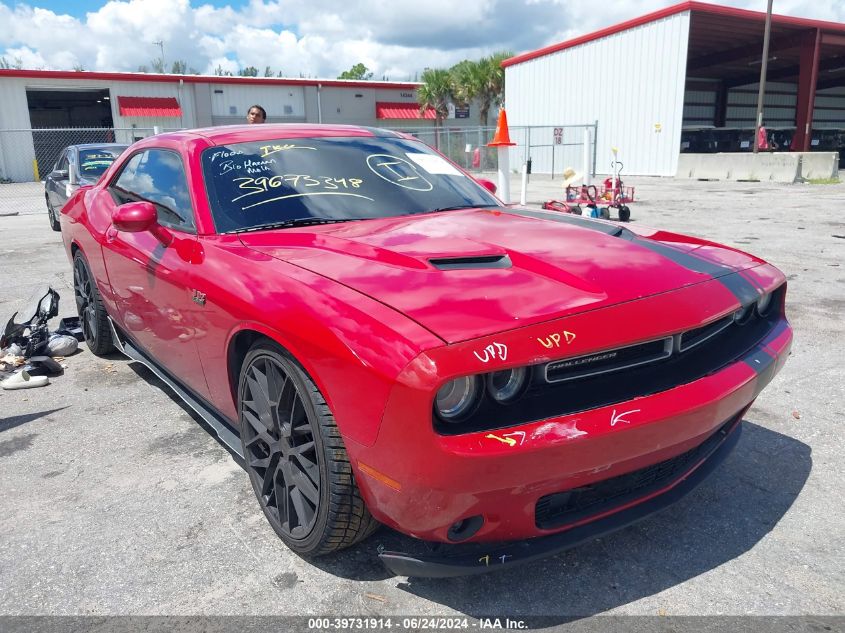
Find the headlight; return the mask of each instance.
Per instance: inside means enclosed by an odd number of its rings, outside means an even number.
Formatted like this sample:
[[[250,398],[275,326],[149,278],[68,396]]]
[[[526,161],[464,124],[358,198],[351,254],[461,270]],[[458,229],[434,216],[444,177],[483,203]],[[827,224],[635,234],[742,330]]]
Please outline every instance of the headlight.
[[[757,304],[757,311],[761,316],[765,316],[769,310],[771,306],[772,301],[772,297],[771,293],[765,293],[758,299]]]
[[[487,377],[487,390],[490,395],[497,403],[504,404],[511,402],[521,395],[526,384],[528,372],[526,366],[489,373]]]
[[[457,422],[471,414],[479,404],[482,391],[482,383],[478,376],[467,376],[452,380],[441,387],[436,394],[435,407],[437,413],[445,422]]]
[[[748,322],[753,312],[754,305],[753,304],[746,306],[741,308],[734,313],[734,321],[739,324],[742,325]]]

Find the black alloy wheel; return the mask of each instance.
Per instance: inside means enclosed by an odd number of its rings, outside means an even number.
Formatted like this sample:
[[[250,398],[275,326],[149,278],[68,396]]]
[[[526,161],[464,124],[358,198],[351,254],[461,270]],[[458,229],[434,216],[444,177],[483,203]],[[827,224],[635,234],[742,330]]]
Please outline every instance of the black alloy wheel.
[[[74,257],[73,269],[74,273],[74,294],[81,325],[86,342],[91,352],[97,355],[103,355],[111,352],[114,348],[107,314],[102,305],[99,293],[89,267],[81,252],[77,251]]]
[[[238,403],[241,439],[248,473],[261,507],[274,530],[291,549],[303,555],[321,555],[349,546],[371,534],[378,525],[367,510],[355,483],[343,443],[332,416],[320,392],[301,368],[279,347],[270,343],[260,343],[247,354],[241,371]]]
[[[55,210],[52,205],[49,199],[49,196],[45,194],[45,199],[47,207],[48,216],[48,220],[53,231],[59,232],[61,229],[60,222],[57,215]]]

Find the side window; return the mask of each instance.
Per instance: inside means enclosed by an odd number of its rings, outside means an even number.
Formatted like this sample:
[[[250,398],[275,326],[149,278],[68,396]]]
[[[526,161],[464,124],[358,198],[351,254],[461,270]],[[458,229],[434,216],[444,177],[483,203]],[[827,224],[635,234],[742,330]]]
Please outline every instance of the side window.
[[[117,203],[122,204],[134,201],[148,201],[154,204],[157,210],[159,223],[165,226],[191,232],[195,230],[194,221],[184,168],[180,156],[175,152],[166,150],[150,149],[135,155],[125,165],[117,179],[112,184],[110,189]]]

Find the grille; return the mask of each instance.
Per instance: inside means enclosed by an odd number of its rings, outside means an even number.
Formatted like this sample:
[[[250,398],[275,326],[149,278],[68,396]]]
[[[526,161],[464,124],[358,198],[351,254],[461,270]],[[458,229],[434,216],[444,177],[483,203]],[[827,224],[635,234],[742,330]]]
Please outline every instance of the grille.
[[[683,352],[702,343],[718,334],[734,322],[734,316],[730,315],[707,325],[683,333],[680,338],[679,350]]]
[[[557,361],[548,364],[545,368],[546,381],[551,383],[566,381],[606,372],[615,371],[649,363],[666,358],[672,354],[673,338],[668,337],[664,339],[612,350],[606,352]]]
[[[591,516],[602,513],[653,493],[670,484],[682,476],[699,461],[709,456],[721,443],[728,434],[739,417],[735,415],[706,440],[692,449],[678,456],[624,475],[608,479],[586,486],[548,495],[540,498],[535,507],[535,522],[539,529],[555,529]]]

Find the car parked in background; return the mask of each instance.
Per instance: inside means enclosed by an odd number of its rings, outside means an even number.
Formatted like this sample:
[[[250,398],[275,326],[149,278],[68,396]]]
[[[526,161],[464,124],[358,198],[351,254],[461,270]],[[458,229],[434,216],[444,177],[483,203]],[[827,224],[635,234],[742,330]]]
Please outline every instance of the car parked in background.
[[[60,230],[58,213],[73,193],[81,186],[95,184],[100,177],[113,162],[128,146],[124,144],[80,144],[69,146],[63,149],[58,158],[53,169],[45,178],[45,197],[50,225],[55,232]]]
[[[162,134],[136,142],[93,186],[79,190],[62,210],[62,237],[73,268],[75,296],[87,345],[96,355],[118,350],[147,365],[209,423],[223,443],[242,457],[261,509],[279,537],[300,555],[323,555],[363,540],[382,522],[414,538],[405,552],[381,551],[381,560],[398,575],[446,576],[489,571],[549,555],[657,512],[698,484],[737,444],[744,414],[789,356],[793,333],[784,313],[786,279],[773,265],[736,249],[676,233],[503,204],[489,190],[428,146],[411,136],[383,129],[302,124],[221,127]]]

